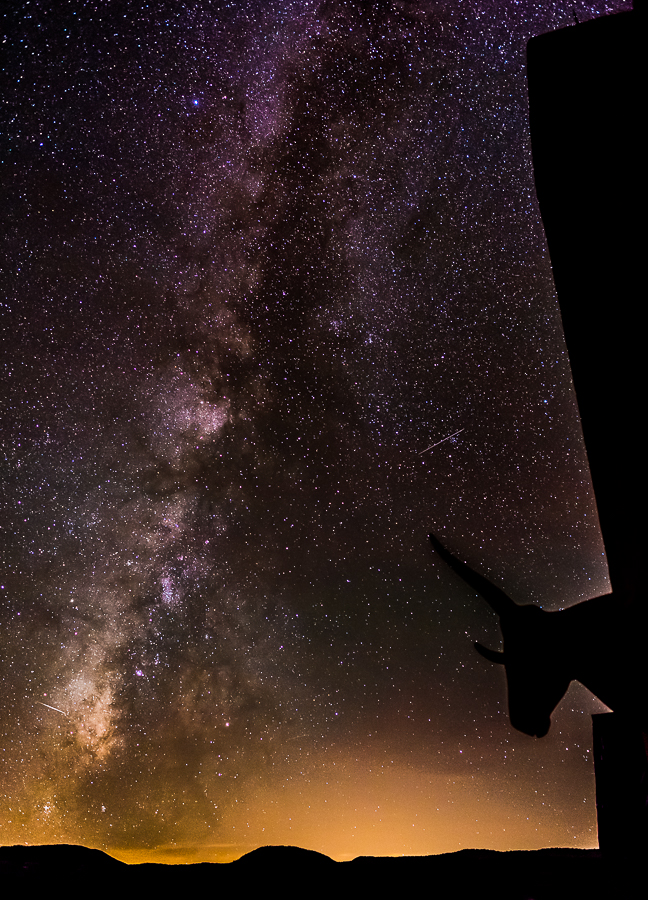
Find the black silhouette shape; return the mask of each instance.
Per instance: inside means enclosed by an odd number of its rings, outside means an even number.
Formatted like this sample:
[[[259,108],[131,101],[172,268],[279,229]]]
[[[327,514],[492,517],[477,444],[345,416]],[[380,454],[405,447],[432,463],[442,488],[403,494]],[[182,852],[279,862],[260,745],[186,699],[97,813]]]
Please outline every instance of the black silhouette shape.
[[[645,150],[636,124],[645,103],[644,75],[640,69],[645,47],[645,18],[635,10],[603,17],[534,37],[527,44],[527,71],[530,133],[536,191],[549,250],[613,591],[617,599],[644,601],[644,530],[641,525],[645,476],[645,454],[640,411],[645,378],[644,277],[642,229],[637,227],[641,188],[645,180]]]
[[[615,895],[631,897],[633,881],[623,872],[629,889],[624,892],[617,866],[606,861],[597,850],[556,849],[522,851],[462,850],[454,853],[409,857],[360,857],[339,863],[316,852],[290,847],[263,847],[232,863],[160,864],[123,864],[99,851],[61,845],[0,847],[3,897],[46,897],[55,883],[90,885],[93,897],[133,897],[218,896],[265,897],[279,886],[282,898],[320,900],[366,896],[386,897],[414,895],[417,884],[449,886],[437,896],[452,896],[453,900],[493,895],[484,885],[497,884],[497,900],[517,900],[528,896],[539,900],[571,900],[575,897],[601,898]]]
[[[551,714],[573,680],[579,681],[614,711],[632,720],[639,718],[642,731],[648,735],[648,719],[645,708],[646,680],[642,640],[645,633],[645,614],[640,604],[626,603],[611,594],[585,601],[561,611],[548,612],[533,604],[519,606],[503,592],[448,551],[435,536],[429,535],[432,545],[443,561],[472,588],[479,593],[500,617],[504,646],[503,652],[491,650],[477,643],[476,648],[485,658],[506,667],[510,721],[513,726],[526,734],[542,737],[549,731]]]
[[[599,846],[615,856],[642,855],[648,850],[648,700],[645,646],[648,635],[645,590],[645,530],[642,526],[645,487],[645,458],[639,410],[645,374],[644,300],[638,286],[644,282],[642,233],[636,221],[645,169],[645,156],[636,123],[644,104],[645,85],[641,64],[645,42],[645,17],[643,9],[608,16],[532,38],[526,46],[530,128],[536,189],[549,249],[614,596],[590,601],[559,614],[571,643],[566,667],[615,711],[593,717]]]

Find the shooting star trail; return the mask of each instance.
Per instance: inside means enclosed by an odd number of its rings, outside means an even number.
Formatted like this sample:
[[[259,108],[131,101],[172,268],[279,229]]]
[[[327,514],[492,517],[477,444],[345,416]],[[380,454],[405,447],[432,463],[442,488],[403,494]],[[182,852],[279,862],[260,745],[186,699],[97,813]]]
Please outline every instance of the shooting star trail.
[[[454,437],[465,430],[465,428],[463,428],[445,437],[439,441],[431,445],[424,450],[419,452],[418,455],[420,455],[438,446],[442,443]]]
[[[48,704],[46,704],[40,701],[34,701],[47,708],[57,711],[65,716],[69,718],[69,717],[64,711],[52,706]]]

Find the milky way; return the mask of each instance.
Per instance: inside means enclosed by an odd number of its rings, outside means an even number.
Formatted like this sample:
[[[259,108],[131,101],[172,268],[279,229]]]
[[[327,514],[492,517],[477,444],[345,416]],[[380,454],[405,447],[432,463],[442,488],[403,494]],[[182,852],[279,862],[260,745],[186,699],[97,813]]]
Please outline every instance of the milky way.
[[[2,520],[2,843],[75,841],[133,859],[229,859],[263,843],[296,843],[342,858],[363,854],[433,853],[467,847],[596,846],[589,712],[601,706],[576,685],[563,700],[548,737],[538,742],[510,729],[503,678],[471,650],[474,639],[498,646],[495,616],[436,560],[425,538],[431,529],[516,598],[555,608],[607,591],[607,572],[533,180],[524,67],[526,41],[533,35],[628,7],[627,3],[454,2],[88,3],[16,3],[9,13],[4,57],[3,227],[4,501]]]

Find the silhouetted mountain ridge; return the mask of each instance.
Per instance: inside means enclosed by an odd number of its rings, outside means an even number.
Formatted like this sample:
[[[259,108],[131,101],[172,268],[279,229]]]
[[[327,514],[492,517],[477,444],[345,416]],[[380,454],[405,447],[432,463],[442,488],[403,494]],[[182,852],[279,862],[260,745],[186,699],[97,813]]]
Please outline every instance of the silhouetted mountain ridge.
[[[0,871],[5,872],[13,868],[27,870],[58,868],[78,869],[90,869],[97,871],[124,872],[129,866],[101,850],[90,848],[80,845],[56,844],[52,845],[17,845],[0,847]]]
[[[150,863],[128,865],[99,850],[73,845],[20,846],[0,847],[0,874],[3,884],[18,890],[32,886],[41,890],[60,883],[87,882],[93,884],[93,893],[108,897],[118,891],[125,897],[153,890],[165,897],[170,890],[235,890],[245,896],[279,886],[283,896],[344,897],[370,891],[377,897],[406,892],[408,885],[427,884],[430,897],[446,897],[450,886],[453,898],[493,895],[493,888],[501,900],[566,900],[574,897],[603,898],[623,890],[631,864],[618,865],[602,856],[601,851],[559,848],[525,851],[463,850],[431,856],[407,857],[358,857],[350,861],[337,862],[322,853],[294,846],[267,846],[258,848],[231,863],[166,864]]]

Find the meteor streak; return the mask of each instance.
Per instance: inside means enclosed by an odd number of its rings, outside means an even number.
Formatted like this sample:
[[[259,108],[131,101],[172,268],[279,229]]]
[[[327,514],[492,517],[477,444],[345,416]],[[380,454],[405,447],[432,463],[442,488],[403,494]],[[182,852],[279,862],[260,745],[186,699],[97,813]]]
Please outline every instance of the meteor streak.
[[[463,428],[447,436],[435,443],[431,445],[423,451],[420,451],[418,455],[420,455],[436,447],[442,443],[454,437],[466,429]]]
[[[59,712],[65,716],[68,717],[66,713],[58,708],[52,706],[48,704],[46,704],[40,701],[35,701],[38,703],[43,706],[53,710]]]

